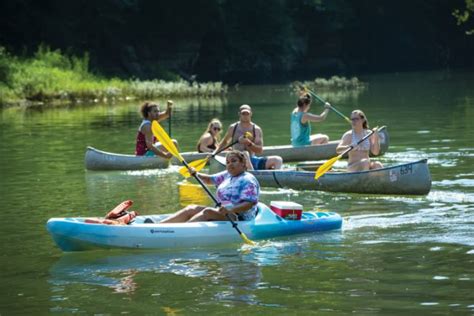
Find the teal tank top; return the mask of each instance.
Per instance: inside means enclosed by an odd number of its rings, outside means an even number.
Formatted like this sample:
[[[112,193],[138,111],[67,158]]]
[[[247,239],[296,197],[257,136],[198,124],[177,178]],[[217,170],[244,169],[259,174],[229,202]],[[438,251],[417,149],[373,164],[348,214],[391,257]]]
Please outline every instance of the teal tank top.
[[[292,112],[291,115],[291,144],[295,147],[309,145],[311,144],[310,138],[311,132],[311,125],[309,121],[304,124],[301,123],[301,119],[304,112]]]

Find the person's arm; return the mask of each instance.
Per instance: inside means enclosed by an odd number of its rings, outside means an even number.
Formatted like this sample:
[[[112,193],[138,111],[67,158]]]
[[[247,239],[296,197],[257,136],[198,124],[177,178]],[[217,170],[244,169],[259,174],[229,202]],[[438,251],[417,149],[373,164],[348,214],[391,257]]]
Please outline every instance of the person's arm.
[[[351,143],[351,136],[350,132],[346,132],[343,136],[336,149],[336,153],[339,154],[340,154],[344,151],[350,147]]]
[[[166,111],[160,113],[158,117],[157,121],[160,122],[168,118],[171,114],[173,103],[173,101],[172,100],[168,100],[167,103],[167,107]]]
[[[214,151],[207,146],[211,145],[213,142],[213,138],[211,134],[210,133],[206,133],[206,134],[202,136],[199,142],[199,148],[200,152],[212,152]]]
[[[329,112],[330,108],[330,104],[327,102],[326,102],[324,111],[319,115],[314,114],[310,113],[305,113],[303,114],[301,119],[301,123],[304,124],[309,121],[312,122],[320,122],[325,120]]]
[[[197,172],[196,174],[205,184],[209,185],[214,184],[212,180],[212,176],[209,175],[204,173]]]
[[[380,138],[377,131],[377,127],[373,129],[374,133],[370,136],[370,142],[371,146],[370,147],[370,151],[375,155],[379,155],[380,153]]]
[[[169,159],[172,157],[171,153],[163,151],[155,147],[153,141],[153,135],[150,124],[147,124],[143,126],[142,130],[143,134],[144,132],[146,145],[149,150],[154,152],[156,155],[164,158]]]
[[[191,175],[193,176],[197,175],[205,184],[209,185],[220,184],[223,180],[227,171],[223,171],[216,174],[210,175],[204,173],[196,172],[196,171],[193,167],[189,167],[188,169]]]
[[[225,135],[219,143],[220,144],[217,144],[215,152],[218,152],[228,144],[231,138],[232,133],[233,125],[230,125]]]
[[[239,143],[243,144],[245,145],[247,150],[252,152],[258,155],[262,153],[263,151],[263,133],[260,127],[256,127],[255,132],[255,139],[252,140],[249,138],[242,136],[239,139]]]

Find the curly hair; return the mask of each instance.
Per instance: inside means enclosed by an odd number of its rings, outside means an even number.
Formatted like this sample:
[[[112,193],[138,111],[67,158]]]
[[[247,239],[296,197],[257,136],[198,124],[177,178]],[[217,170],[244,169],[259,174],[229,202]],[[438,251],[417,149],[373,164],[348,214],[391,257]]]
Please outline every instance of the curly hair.
[[[147,101],[143,103],[140,109],[141,114],[144,119],[146,119],[151,111],[153,107],[157,107],[157,108],[159,112],[159,105],[156,103],[149,101]]]

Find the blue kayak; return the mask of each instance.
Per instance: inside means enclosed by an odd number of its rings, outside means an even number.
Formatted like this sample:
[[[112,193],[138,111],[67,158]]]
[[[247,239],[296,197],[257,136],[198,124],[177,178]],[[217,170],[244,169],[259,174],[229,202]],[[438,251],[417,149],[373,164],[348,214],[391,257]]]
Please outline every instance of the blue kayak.
[[[64,251],[78,251],[99,248],[130,248],[153,249],[203,247],[227,243],[242,242],[241,238],[228,221],[214,221],[204,222],[159,224],[161,220],[169,216],[169,214],[161,214],[159,215],[137,216],[133,222],[127,225],[111,225],[92,223],[87,223],[85,218],[51,218],[47,223],[47,228],[57,245]],[[293,220],[282,218],[263,203],[259,203],[257,216],[252,221],[238,221],[238,227],[252,240],[258,240],[304,233],[313,233],[339,229],[342,225],[342,219],[339,214],[332,212],[311,211],[302,213],[301,219]]]

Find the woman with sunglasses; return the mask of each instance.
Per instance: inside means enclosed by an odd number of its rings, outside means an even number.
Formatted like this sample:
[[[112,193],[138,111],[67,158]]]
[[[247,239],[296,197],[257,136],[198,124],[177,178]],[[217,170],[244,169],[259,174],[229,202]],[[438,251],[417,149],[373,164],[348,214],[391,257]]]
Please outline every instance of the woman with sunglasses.
[[[220,139],[220,135],[222,128],[222,124],[217,118],[213,118],[208,124],[207,128],[201,136],[197,144],[197,151],[201,153],[208,152],[213,152],[217,147]]]
[[[351,119],[352,129],[345,133],[342,138],[335,151],[339,154],[351,146],[355,146],[353,150],[349,151],[348,156],[348,172],[366,171],[373,169],[383,168],[383,165],[377,161],[371,161],[369,157],[369,152],[377,156],[380,152],[380,141],[376,129],[374,129],[374,133],[367,139],[358,145],[355,145],[364,137],[370,133],[368,120],[365,114],[360,110],[354,110],[351,114]]]

